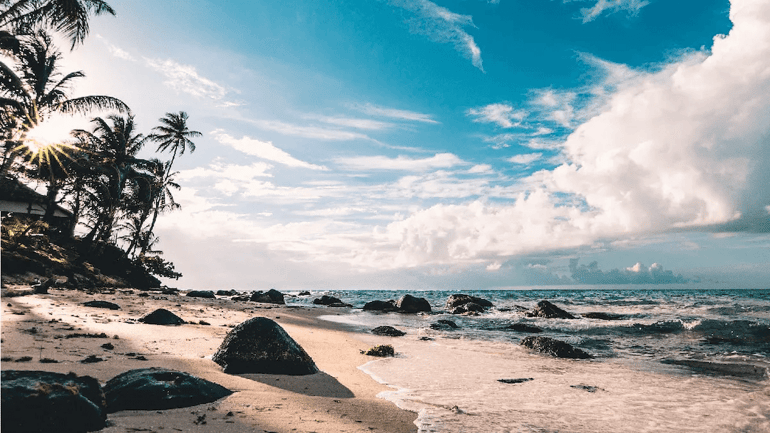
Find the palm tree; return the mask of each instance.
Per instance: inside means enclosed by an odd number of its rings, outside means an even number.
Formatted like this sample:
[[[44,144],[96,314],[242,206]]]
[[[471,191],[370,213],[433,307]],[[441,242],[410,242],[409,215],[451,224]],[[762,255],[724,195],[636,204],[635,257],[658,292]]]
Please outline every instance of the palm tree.
[[[16,35],[30,34],[34,28],[41,24],[52,28],[57,31],[63,32],[72,42],[72,50],[78,44],[84,41],[89,32],[89,15],[109,14],[115,16],[115,11],[103,0],[0,0],[0,28],[7,27]]]
[[[151,140],[159,143],[157,151],[160,152],[170,149],[172,153],[172,158],[168,166],[168,173],[170,171],[176,156],[184,154],[185,150],[189,148],[190,152],[194,152],[196,147],[190,138],[202,136],[200,132],[190,130],[187,125],[188,116],[186,112],[182,111],[178,113],[166,113],[165,117],[158,119],[163,125],[153,128],[154,133],[148,136]]]
[[[89,143],[92,155],[92,162],[98,174],[95,189],[97,202],[94,207],[99,210],[91,230],[86,237],[87,240],[108,241],[111,237],[119,211],[128,207],[132,199],[143,195],[140,190],[151,181],[147,170],[151,162],[135,157],[148,139],[142,133],[135,133],[135,125],[133,116],[124,117],[113,114],[106,119],[98,117],[91,120],[95,125],[93,131],[73,130],[73,136]]]
[[[0,126],[4,130],[1,138],[4,142],[3,161],[0,167],[0,175],[4,175],[8,172],[17,156],[31,149],[26,140],[26,133],[48,118],[52,113],[87,114],[94,109],[112,109],[122,112],[130,112],[128,106],[119,99],[108,96],[87,96],[72,98],[68,96],[70,86],[74,80],[86,76],[82,71],[71,72],[61,77],[57,64],[61,59],[61,54],[52,43],[50,36],[40,31],[22,41],[16,56],[17,64],[16,71],[0,60]]]
[[[146,240],[152,238],[155,225],[159,214],[169,210],[178,209],[182,207],[175,200],[172,193],[172,189],[178,190],[182,187],[175,182],[173,178],[176,172],[170,172],[171,160],[156,167],[153,173],[155,181],[154,188],[154,197],[152,209],[153,213],[153,217],[150,225],[147,231],[149,235]],[[151,246],[148,241],[141,245],[141,255],[145,254]]]

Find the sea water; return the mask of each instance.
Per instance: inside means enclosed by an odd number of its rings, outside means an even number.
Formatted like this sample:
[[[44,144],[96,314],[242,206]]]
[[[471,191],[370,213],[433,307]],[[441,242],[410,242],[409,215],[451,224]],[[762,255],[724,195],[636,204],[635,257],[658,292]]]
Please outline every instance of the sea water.
[[[770,365],[770,290],[726,290],[686,289],[676,288],[628,287],[548,290],[499,290],[462,292],[492,301],[494,308],[478,316],[457,316],[446,313],[444,302],[454,292],[440,291],[411,292],[430,301],[433,313],[416,315],[365,312],[360,309],[368,301],[396,299],[405,293],[390,291],[351,291],[317,292],[308,297],[289,297],[288,304],[312,305],[312,299],[327,293],[355,306],[348,314],[326,316],[330,320],[340,321],[365,331],[386,324],[407,332],[407,336],[395,338],[362,334],[369,344],[393,344],[397,357],[373,360],[360,368],[393,390],[380,395],[403,408],[419,412],[417,423],[421,432],[770,432],[770,381],[766,375]],[[597,357],[592,360],[563,360],[529,352],[518,343],[528,335],[540,335],[565,341]],[[576,319],[529,318],[525,314],[541,300],[547,300],[575,315]],[[544,332],[537,334],[520,333],[507,328],[516,322],[538,327]],[[430,329],[439,319],[453,320],[459,328],[451,331]],[[590,312],[612,313],[617,320],[588,319],[581,316]],[[498,380],[525,379],[517,383],[505,383]]]

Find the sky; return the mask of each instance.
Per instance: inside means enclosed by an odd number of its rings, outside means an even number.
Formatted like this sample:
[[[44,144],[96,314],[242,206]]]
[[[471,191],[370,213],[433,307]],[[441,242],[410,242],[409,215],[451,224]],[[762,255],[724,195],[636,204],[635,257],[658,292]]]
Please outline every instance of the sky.
[[[158,222],[159,247],[185,277],[167,284],[183,289],[478,289],[549,284],[658,282],[768,288],[770,261],[770,4],[765,0],[245,0],[109,0],[118,15],[94,17],[86,44],[65,55],[65,68],[87,73],[73,94],[105,94],[119,97],[132,108],[140,129],[148,134],[166,112],[187,111],[190,128],[202,132],[195,151],[176,158],[179,211],[164,215]],[[49,123],[72,128],[80,119]],[[151,157],[155,149],[148,145],[142,155]]]

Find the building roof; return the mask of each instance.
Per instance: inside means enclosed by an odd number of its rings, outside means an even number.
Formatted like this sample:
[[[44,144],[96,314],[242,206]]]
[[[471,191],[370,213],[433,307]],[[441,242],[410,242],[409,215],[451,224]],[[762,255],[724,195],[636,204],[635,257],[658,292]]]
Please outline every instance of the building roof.
[[[0,179],[0,201],[13,202],[18,202],[32,204],[40,206],[44,209],[47,204],[47,200],[45,196],[37,192],[33,189],[27,186],[14,177],[9,176],[5,176]],[[57,210],[71,216],[72,212],[57,205]]]

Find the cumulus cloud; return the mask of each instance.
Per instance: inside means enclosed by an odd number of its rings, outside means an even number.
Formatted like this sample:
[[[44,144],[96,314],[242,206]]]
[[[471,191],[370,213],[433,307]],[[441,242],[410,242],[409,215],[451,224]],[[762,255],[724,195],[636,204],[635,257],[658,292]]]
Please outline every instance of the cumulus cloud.
[[[326,167],[313,164],[297,159],[286,152],[276,147],[270,142],[266,142],[258,140],[245,136],[239,139],[237,139],[219,130],[211,132],[218,142],[229,146],[244,153],[291,167],[305,168],[315,170],[329,170]]]
[[[467,114],[472,117],[474,122],[489,123],[494,123],[503,128],[511,128],[520,125],[522,120],[527,116],[526,111],[520,110],[515,110],[514,107],[506,103],[495,103],[483,107],[468,109]]]
[[[455,155],[450,153],[441,153],[429,158],[416,159],[400,156],[393,158],[389,158],[385,156],[351,157],[337,158],[335,162],[347,169],[354,170],[388,170],[411,171],[422,171],[439,168],[449,168],[466,163]]]
[[[690,281],[681,275],[675,275],[672,271],[664,269],[660,264],[656,263],[648,267],[638,262],[633,266],[622,269],[615,269],[605,272],[600,269],[596,260],[588,265],[578,265],[579,259],[571,259],[569,266],[573,280],[580,284],[680,284]]]
[[[770,149],[767,145],[770,134],[770,4],[762,0],[733,0],[730,15],[734,25],[728,36],[716,36],[710,52],[687,55],[654,72],[631,74],[626,82],[618,83],[599,112],[576,128],[560,146],[565,162],[553,170],[541,170],[522,182],[532,189],[518,197],[514,205],[492,205],[479,201],[455,205],[438,205],[422,210],[389,225],[385,231],[391,241],[400,245],[397,262],[409,267],[422,263],[445,263],[457,260],[472,260],[588,245],[598,240],[681,229],[768,231],[767,208],[770,202]],[[558,105],[560,99],[544,93],[541,103]]]
[[[424,35],[435,42],[452,44],[458,52],[470,60],[474,66],[483,72],[483,68],[480,49],[473,38],[465,31],[465,27],[475,27],[471,16],[457,14],[428,0],[389,0],[390,4],[414,13],[415,17],[409,21],[411,31],[417,34]]]
[[[515,163],[513,164],[529,165],[538,160],[542,159],[542,153],[531,153],[529,154],[524,154],[516,155],[507,159],[510,162]]]

